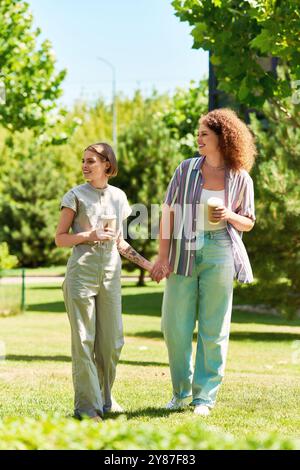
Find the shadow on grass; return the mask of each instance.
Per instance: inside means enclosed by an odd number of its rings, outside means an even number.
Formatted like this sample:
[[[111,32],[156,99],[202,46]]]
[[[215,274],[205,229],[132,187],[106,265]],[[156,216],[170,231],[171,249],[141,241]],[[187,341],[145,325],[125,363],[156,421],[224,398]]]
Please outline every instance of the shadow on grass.
[[[139,315],[161,317],[161,308],[163,296],[163,292],[155,293],[151,293],[147,293],[131,295],[123,295],[122,300],[123,309],[123,313],[129,315]]]
[[[153,316],[160,317],[161,313],[162,293],[144,293],[140,294],[136,294],[132,295],[128,294],[123,294],[122,299],[122,306],[123,314],[130,315],[134,315]],[[65,306],[63,301],[58,301],[56,302],[47,302],[36,304],[28,304],[26,308],[27,311],[36,312],[63,313],[65,313]],[[39,290],[47,290],[53,287],[43,287]]]
[[[232,314],[232,322],[240,324],[264,324],[268,325],[289,326],[300,326],[300,319],[298,318],[293,320],[289,320],[283,317],[265,314],[260,314],[236,310]]]
[[[62,288],[60,284],[56,284],[58,285],[27,285],[26,289],[31,290],[58,290],[62,292]]]
[[[166,410],[164,407],[164,404],[162,404],[161,408],[147,407],[149,408],[142,408],[135,411],[129,412],[126,411],[123,413],[110,412],[105,415],[105,419],[112,419],[117,418],[123,415],[124,416],[125,415],[128,420],[135,419],[135,418],[144,417],[161,418],[170,416],[170,414],[174,414],[174,411],[170,410]],[[181,410],[176,410],[176,413],[183,413],[187,410],[185,409]]]
[[[26,311],[34,312],[55,313],[64,313],[66,312],[64,303],[63,301],[60,301],[56,302],[51,302],[36,304],[30,304],[26,306]]]
[[[244,332],[232,332],[230,335],[230,341],[246,341],[269,342],[287,342],[291,341],[300,340],[300,334],[295,333],[265,332],[250,332],[246,331]],[[138,332],[131,334],[126,335],[132,337],[137,337],[153,339],[163,339],[163,336],[161,332],[157,330],[153,330],[151,331],[144,331]],[[197,340],[197,332],[194,332],[193,337],[193,341]]]
[[[284,333],[276,332],[234,332],[230,334],[230,339],[234,341],[245,341],[245,340],[261,342],[288,342],[296,340],[300,340],[300,334],[282,332]]]
[[[129,420],[141,417],[145,417],[160,418],[167,417],[175,411],[165,409],[163,403],[161,408],[157,408],[151,407],[139,409],[131,412],[127,411],[121,412],[114,412],[110,411],[105,413],[103,419],[104,421],[113,419],[117,419],[120,417],[125,416]],[[68,419],[74,419],[78,421],[82,421],[84,419],[90,419],[88,418],[81,418],[75,415],[68,414],[66,417]],[[176,413],[182,413],[187,410],[176,410]]]
[[[123,314],[130,315],[138,315],[157,317],[161,317],[161,309],[163,294],[162,292],[136,293],[133,294],[124,292],[122,298]],[[284,318],[266,314],[262,315],[254,313],[235,310],[232,315],[232,322],[240,324],[261,324],[285,326],[300,326],[300,319],[288,320]],[[53,302],[45,302],[37,304],[29,304],[27,307],[27,311],[36,312],[65,313],[65,308],[63,300],[59,301]],[[42,295],[42,291],[59,289],[60,291],[62,287],[48,286],[35,287],[30,288],[40,290]]]
[[[163,367],[167,367],[170,365],[167,363],[152,361],[134,361],[124,360],[120,360],[118,364],[129,365],[144,367],[151,366]]]
[[[6,355],[6,360],[10,361],[31,362],[38,362],[43,361],[50,362],[71,362],[71,357],[69,356],[63,356],[58,355],[52,356],[46,356],[32,355],[34,356],[28,355]]]
[[[7,361],[28,362],[39,362],[43,361],[48,362],[66,362],[70,363],[72,360],[70,356],[63,356],[56,355],[52,356],[28,355],[7,355],[6,358]],[[156,367],[168,367],[168,363],[159,362],[151,361],[140,361],[120,360],[118,364],[128,365],[132,366],[145,367],[151,366]]]

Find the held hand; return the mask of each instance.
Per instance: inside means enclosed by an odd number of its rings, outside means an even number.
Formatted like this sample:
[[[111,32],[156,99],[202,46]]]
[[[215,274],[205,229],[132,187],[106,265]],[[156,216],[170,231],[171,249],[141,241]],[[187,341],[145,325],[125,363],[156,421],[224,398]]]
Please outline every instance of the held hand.
[[[223,221],[221,220],[226,221],[230,218],[231,214],[231,211],[227,208],[224,206],[220,206],[216,208],[215,208],[212,213],[214,218],[216,222]]]
[[[112,240],[115,236],[115,232],[111,229],[108,228],[104,230],[94,230],[89,233],[89,241],[108,241]]]
[[[163,259],[158,259],[155,263],[150,273],[152,279],[158,283],[165,277],[167,277],[167,279],[172,271],[168,259],[162,260]]]
[[[154,265],[152,262],[148,261],[147,262],[145,266],[145,268],[148,272],[149,270],[150,276],[153,269]]]

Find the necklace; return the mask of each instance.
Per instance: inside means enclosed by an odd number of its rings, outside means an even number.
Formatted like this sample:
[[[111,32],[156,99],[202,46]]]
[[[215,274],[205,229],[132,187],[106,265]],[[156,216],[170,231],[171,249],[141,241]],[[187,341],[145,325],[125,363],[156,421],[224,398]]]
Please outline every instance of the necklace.
[[[205,162],[208,167],[215,170],[221,170],[225,168],[225,165],[221,166],[214,166],[208,163],[207,159],[205,159]]]

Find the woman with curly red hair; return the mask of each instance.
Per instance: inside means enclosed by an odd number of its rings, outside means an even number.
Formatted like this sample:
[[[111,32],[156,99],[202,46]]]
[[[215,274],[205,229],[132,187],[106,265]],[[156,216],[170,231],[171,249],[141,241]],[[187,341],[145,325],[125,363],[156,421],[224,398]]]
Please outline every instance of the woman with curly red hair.
[[[159,255],[151,274],[157,282],[167,276],[162,309],[162,329],[168,350],[174,398],[165,406],[172,411],[192,404],[197,415],[208,415],[215,404],[217,394],[223,378],[227,353],[231,319],[234,278],[243,283],[253,282],[251,266],[242,238],[242,233],[253,228],[255,220],[253,183],[249,173],[254,163],[256,152],[253,136],[244,122],[231,109],[216,109],[201,117],[199,124],[198,144],[200,155],[182,162],[176,170],[168,187],[163,207],[160,234]],[[196,320],[198,324],[197,349],[194,369],[192,361],[192,341]],[[208,215],[208,200],[213,197],[220,201],[217,207]]]

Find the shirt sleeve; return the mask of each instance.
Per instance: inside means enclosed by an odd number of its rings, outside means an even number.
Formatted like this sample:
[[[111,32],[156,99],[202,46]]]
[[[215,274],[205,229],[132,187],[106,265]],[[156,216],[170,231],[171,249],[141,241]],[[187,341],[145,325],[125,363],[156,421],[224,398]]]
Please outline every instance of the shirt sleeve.
[[[128,218],[131,213],[132,213],[132,209],[129,204],[128,201],[126,194],[124,192],[124,198],[122,212],[122,221],[123,221]]]
[[[72,190],[69,190],[63,197],[60,205],[60,209],[63,209],[61,208],[65,207],[72,209],[76,214],[77,212],[77,200],[76,196]]]
[[[237,210],[236,211],[237,214],[243,216],[250,218],[254,222],[256,219],[255,215],[254,196],[254,192],[253,181],[250,175],[248,179],[247,177],[246,183],[244,187],[242,199],[240,204]]]
[[[180,178],[181,174],[181,165],[179,165],[176,169],[170,182],[167,189],[165,196],[164,203],[172,207],[173,207],[176,202],[179,189]]]

